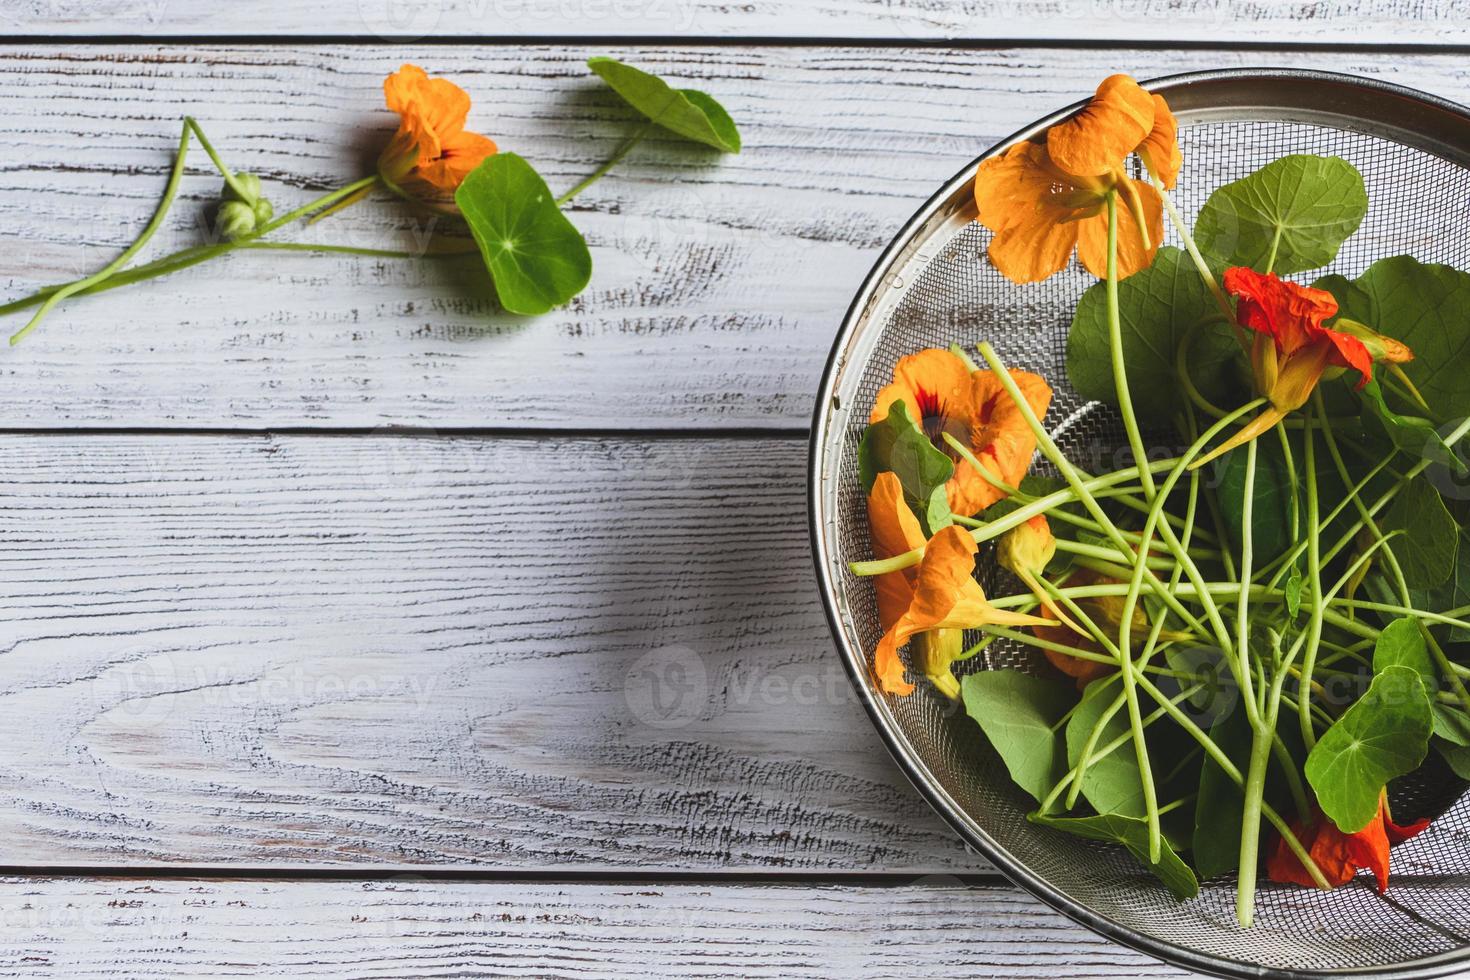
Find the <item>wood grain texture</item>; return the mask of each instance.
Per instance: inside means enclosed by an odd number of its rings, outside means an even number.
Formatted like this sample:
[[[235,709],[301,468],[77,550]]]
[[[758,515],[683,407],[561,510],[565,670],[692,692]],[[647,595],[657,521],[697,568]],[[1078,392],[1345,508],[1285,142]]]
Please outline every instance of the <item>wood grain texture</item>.
[[[803,444],[769,439],[661,440],[62,435],[1,437],[0,586],[8,610],[0,653],[0,863],[32,865],[191,863],[267,866],[428,864],[540,870],[561,868],[894,870],[913,873],[988,870],[930,812],[890,762],[835,655],[815,591],[803,519]]]
[[[0,879],[0,977],[193,978],[207,975],[395,978],[530,977],[584,980],[638,976],[795,980],[836,977],[1032,978],[1183,977],[1182,973],[1095,936],[1012,889],[938,876],[884,888],[845,885],[469,883],[399,879],[380,882]]]
[[[1041,114],[1079,98],[1115,69],[1146,76],[1211,67],[1269,63],[1344,68],[1341,54],[1133,50],[736,48],[636,49],[618,54],[724,99],[745,130],[746,152],[726,159],[657,138],[574,203],[572,216],[590,238],[596,268],[590,289],[567,308],[532,321],[506,318],[484,294],[465,289],[444,263],[256,253],[66,307],[24,344],[0,355],[0,426],[208,426],[213,427],[419,425],[594,428],[804,427],[833,333],[877,253],[925,197],[984,148]],[[383,74],[409,59],[459,79],[479,100],[471,122],[535,162],[555,188],[567,187],[613,150],[633,122],[583,66],[575,47],[439,46],[70,47],[0,48],[0,64],[13,83],[0,98],[0,287],[7,295],[98,267],[139,231],[161,188],[182,113],[196,113],[233,163],[261,175],[279,208],[363,174],[392,125],[378,91]],[[1460,55],[1353,54],[1352,69],[1470,101],[1470,67]],[[363,205],[306,232],[316,240],[413,247],[425,229],[395,203]],[[158,249],[196,242],[198,216],[217,187],[196,150],[184,202]]]
[[[1445,43],[1470,41],[1470,27],[1454,0],[1336,0],[1308,4],[1293,0],[834,0],[792,0],[738,5],[715,0],[349,0],[325,16],[319,8],[281,0],[240,5],[218,0],[139,0],[100,4],[79,0],[6,0],[0,8],[0,28],[11,34],[186,36],[327,34],[415,40],[432,36],[550,37],[673,36],[690,38],[732,36],[747,38],[1027,39],[1131,42],[1139,40],[1340,43]]]

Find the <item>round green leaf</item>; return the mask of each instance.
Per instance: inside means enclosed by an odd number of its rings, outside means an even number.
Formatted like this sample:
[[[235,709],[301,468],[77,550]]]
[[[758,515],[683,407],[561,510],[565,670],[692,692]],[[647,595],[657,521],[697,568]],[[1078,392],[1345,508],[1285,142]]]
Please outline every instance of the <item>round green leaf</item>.
[[[1339,158],[1300,154],[1284,156],[1246,177],[1215,189],[1199,214],[1194,235],[1204,253],[1231,266],[1246,266],[1283,275],[1322,267],[1332,261],[1342,243],[1357,229],[1367,211],[1368,201],[1362,176],[1351,164]]]
[[[601,78],[632,107],[652,122],[685,138],[710,146],[723,152],[738,153],[742,146],[737,128],[724,108],[711,96],[696,90],[675,90],[660,78],[611,58],[595,57],[588,60],[588,67]]]
[[[502,306],[509,312],[527,315],[542,314],[570,300],[585,288],[591,276],[591,256],[583,237],[559,209],[546,183],[526,161],[514,153],[498,153],[486,159],[461,185],[454,197],[481,251]]]
[[[1011,669],[981,671],[968,675],[961,680],[962,696],[967,712],[979,725],[1004,762],[1013,781],[1039,802],[1065,773],[1065,753],[1055,729],[1075,700],[1075,695],[1064,687]]]
[[[1355,281],[1357,299],[1348,315],[1409,346],[1416,358],[1402,367],[1436,414],[1449,419],[1470,415],[1470,385],[1465,384],[1470,365],[1470,275],[1446,265],[1424,264],[1407,255],[1380,259]]]
[[[1411,667],[1395,664],[1376,674],[1367,692],[1326,731],[1308,756],[1305,772],[1324,812],[1343,833],[1355,833],[1367,825],[1378,813],[1380,795],[1389,780],[1416,770],[1426,757],[1433,721],[1430,703],[1419,675]]]

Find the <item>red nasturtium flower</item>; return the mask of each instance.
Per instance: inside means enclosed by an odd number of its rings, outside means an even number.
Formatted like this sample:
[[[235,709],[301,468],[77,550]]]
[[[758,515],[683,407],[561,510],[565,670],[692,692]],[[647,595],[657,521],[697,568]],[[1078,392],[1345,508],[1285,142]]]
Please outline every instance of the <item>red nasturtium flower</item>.
[[[1126,74],[1105,78],[1088,104],[1070,119],[1049,129],[1044,143],[1021,142],[979,165],[974,188],[980,222],[995,233],[988,250],[992,261],[1004,275],[1016,282],[1040,281],[1063,269],[1074,248],[1085,269],[1102,279],[1107,273],[1108,194],[1119,194],[1117,250],[1120,279],[1148,266],[1162,238],[1162,198],[1151,184],[1128,177],[1125,164],[1129,154],[1137,153],[1147,168],[1167,188],[1173,187],[1181,164],[1176,121],[1162,97],[1148,93]]]
[[[1231,267],[1224,274],[1225,289],[1237,298],[1237,320],[1255,333],[1251,359],[1257,389],[1271,404],[1231,438],[1192,465],[1198,466],[1266,432],[1289,413],[1303,406],[1327,370],[1351,368],[1359,373],[1359,387],[1372,377],[1373,358],[1362,338],[1323,325],[1337,313],[1338,305],[1331,293],[1301,285],[1243,267]]]
[[[969,448],[994,477],[1014,487],[1025,476],[1036,448],[1036,440],[1019,407],[990,370],[971,371],[962,358],[947,350],[929,349],[901,358],[894,370],[893,382],[879,391],[869,420],[876,423],[886,418],[894,402],[903,401],[910,417],[919,423],[936,447],[955,457],[942,435],[948,432]],[[970,517],[1006,495],[963,459],[955,460],[955,472],[945,489],[953,513]],[[1053,392],[1041,376],[1019,370],[1010,373],[1035,415],[1045,416]]]
[[[1430,820],[1422,819],[1406,826],[1395,825],[1389,812],[1385,794],[1381,799],[1378,814],[1363,829],[1347,835],[1317,809],[1314,824],[1305,828],[1299,820],[1293,820],[1291,828],[1330,885],[1337,886],[1346,883],[1361,869],[1371,869],[1381,894],[1388,888],[1390,847],[1416,836],[1428,827]],[[1267,862],[1267,873],[1271,880],[1315,887],[1315,882],[1283,840],[1278,839],[1277,846]]]
[[[401,116],[398,130],[379,158],[379,173],[393,185],[423,197],[450,197],[464,179],[487,157],[498,151],[495,143],[487,137],[464,130],[471,102],[467,93],[445,78],[432,78],[419,66],[406,64],[383,82],[387,107]]]
[[[904,695],[911,693],[914,686],[907,681],[898,650],[915,635],[938,630],[975,628],[986,625],[1026,626],[1051,622],[1042,618],[992,607],[973,575],[977,547],[972,536],[958,526],[945,527],[925,543],[919,523],[904,500],[901,484],[895,473],[879,473],[867,500],[873,549],[877,558],[890,557],[924,546],[924,556],[918,566],[878,576],[876,583],[880,621],[885,631],[874,656],[874,672],[884,692]]]

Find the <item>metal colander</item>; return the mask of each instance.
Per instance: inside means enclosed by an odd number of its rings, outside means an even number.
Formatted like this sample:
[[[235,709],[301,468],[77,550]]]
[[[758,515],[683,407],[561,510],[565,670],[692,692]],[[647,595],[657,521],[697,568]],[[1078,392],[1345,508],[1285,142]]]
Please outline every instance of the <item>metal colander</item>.
[[[901,356],[927,347],[989,340],[1009,366],[1041,373],[1056,391],[1046,423],[1073,460],[1096,472],[1126,464],[1120,429],[1112,412],[1078,397],[1066,383],[1063,355],[1072,309],[1092,279],[1075,264],[1042,284],[1016,285],[1003,278],[984,257],[990,233],[976,223],[970,184],[979,161],[1043,131],[1077,109],[1075,105],[1013,136],[965,168],[915,215],[877,262],[841,326],[822,381],[813,424],[810,479],[811,528],[818,578],[838,647],[880,733],[913,783],[962,836],[1032,894],[1102,934],[1186,967],[1227,976],[1442,976],[1470,962],[1470,803],[1452,777],[1422,779],[1394,809],[1402,817],[1442,814],[1425,834],[1395,849],[1393,886],[1384,898],[1361,879],[1328,893],[1262,882],[1254,927],[1242,930],[1234,920],[1234,879],[1204,882],[1198,898],[1178,903],[1121,848],[1086,842],[1027,822],[1034,803],[1016,788],[976,724],[924,682],[909,698],[886,697],[872,684],[867,661],[880,636],[872,584],[848,573],[847,562],[872,557],[856,455],[874,397]],[[1343,156],[1363,174],[1371,203],[1366,219],[1327,271],[1356,276],[1377,258],[1409,252],[1424,261],[1470,266],[1470,112],[1456,105],[1397,86],[1334,74],[1273,69],[1194,73],[1157,80],[1145,86],[1165,96],[1179,120],[1184,167],[1174,199],[1191,222],[1211,190],[1289,152]],[[1011,666],[1045,671],[1023,649],[996,644],[956,672]],[[987,591],[1002,584],[987,549],[978,562]]]

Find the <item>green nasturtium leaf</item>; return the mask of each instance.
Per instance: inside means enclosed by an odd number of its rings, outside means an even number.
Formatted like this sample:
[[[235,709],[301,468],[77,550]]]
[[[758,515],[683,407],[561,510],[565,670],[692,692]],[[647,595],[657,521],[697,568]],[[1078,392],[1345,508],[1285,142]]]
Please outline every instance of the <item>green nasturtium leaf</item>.
[[[1470,747],[1443,742],[1436,742],[1436,748],[1454,773],[1460,778],[1470,782]]]
[[[1405,484],[1389,509],[1382,526],[1384,532],[1399,531],[1404,532],[1390,541],[1406,582],[1412,589],[1433,589],[1446,583],[1455,571],[1460,534],[1458,526],[1446,508],[1436,488],[1427,479],[1414,479]]]
[[[609,57],[595,57],[588,60],[588,67],[608,84],[622,99],[652,122],[680,136],[727,153],[738,153],[741,148],[741,139],[737,128],[725,109],[712,96],[697,90],[676,90],[658,77]]]
[[[1462,418],[1470,413],[1470,327],[1470,275],[1447,265],[1424,264],[1409,256],[1397,256],[1376,261],[1354,284],[1367,298],[1367,308],[1353,310],[1360,315],[1354,317],[1379,332],[1403,342],[1414,352],[1415,359],[1401,366],[1438,418]]]
[[[1457,473],[1464,473],[1465,465],[1441,436],[1431,421],[1421,417],[1399,414],[1388,406],[1379,383],[1375,377],[1358,390],[1363,402],[1365,416],[1375,420],[1392,443],[1410,456],[1428,458],[1432,462],[1448,467]]]
[[[1342,243],[1356,231],[1367,211],[1368,201],[1361,173],[1341,158],[1298,154],[1280,158],[1244,178],[1215,189],[1200,212],[1195,229],[1196,240],[1204,254],[1231,266],[1246,266],[1283,275],[1319,268],[1332,261]]]
[[[504,152],[491,155],[464,180],[454,198],[471,230],[490,273],[501,304],[508,312],[525,315],[542,314],[570,300],[585,288],[591,276],[591,255],[581,234],[561,212],[545,182],[525,160],[513,153]]]
[[[1082,795],[1100,814],[1116,813],[1128,816],[1142,816],[1146,813],[1140,769],[1126,708],[1119,708],[1103,728],[1094,746],[1091,765],[1083,776]],[[1092,731],[1098,728],[1101,717],[1123,691],[1115,674],[1094,681],[1087,685],[1080,702],[1066,726],[1067,766],[1076,767]],[[1105,755],[1101,753],[1120,735],[1127,739],[1117,748]]]
[[[1428,644],[1418,622],[1410,617],[1403,617],[1388,624],[1381,632],[1375,644],[1372,663],[1374,672],[1379,673],[1391,666],[1409,667],[1420,677],[1431,703],[1433,718],[1433,734],[1454,745],[1470,746],[1470,715],[1462,709],[1440,702],[1436,696],[1441,687],[1439,670],[1429,650]]]
[[[1383,628],[1375,643],[1372,662],[1374,673],[1380,673],[1392,666],[1400,666],[1409,668],[1419,675],[1427,690],[1431,692],[1437,688],[1438,672],[1430,653],[1425,639],[1416,620],[1410,617],[1403,617],[1393,621]]]
[[[1446,583],[1429,590],[1411,589],[1411,597],[1415,607],[1428,610],[1444,610],[1459,609],[1470,605],[1470,540],[1466,540],[1470,535],[1462,530],[1454,572]],[[1445,638],[1452,643],[1470,643],[1470,631],[1457,626],[1450,626]],[[1397,597],[1390,597],[1390,601],[1397,601]]]
[[[953,523],[945,486],[955,471],[953,461],[935,446],[916,421],[909,418],[906,403],[900,400],[894,402],[884,420],[868,425],[859,448],[859,475],[865,489],[870,491],[879,473],[890,471],[896,474],[903,488],[906,501],[929,535]]]
[[[1431,706],[1420,677],[1412,668],[1392,664],[1375,676],[1367,692],[1328,729],[1309,754],[1304,771],[1325,814],[1345,833],[1356,833],[1378,814],[1380,796],[1388,781],[1417,769],[1427,753],[1433,722]]]
[[[1013,782],[1039,802],[1048,794],[1065,773],[1065,754],[1055,727],[1075,702],[1075,694],[1063,686],[1010,669],[978,671],[964,677],[961,682],[962,697],[968,714],[976,721],[1007,767]]]
[[[1149,862],[1148,825],[1146,819],[1113,814],[1085,817],[1060,817],[1034,813],[1028,817],[1032,822],[1091,840],[1122,844],[1169,889],[1176,899],[1185,900],[1198,895],[1198,880],[1167,838],[1162,843],[1160,860],[1156,865]]]
[[[1191,378],[1204,397],[1224,407],[1233,404],[1232,396],[1244,390],[1235,377],[1234,363],[1239,350],[1226,325],[1218,319],[1218,308],[1189,257],[1178,248],[1160,247],[1151,266],[1118,283],[1124,357],[1131,398],[1140,418],[1167,423],[1184,397],[1176,373],[1176,356],[1181,345],[1188,341],[1187,361]],[[1090,286],[1078,303],[1068,338],[1066,367],[1069,380],[1081,396],[1117,405],[1110,351],[1105,282]]]

